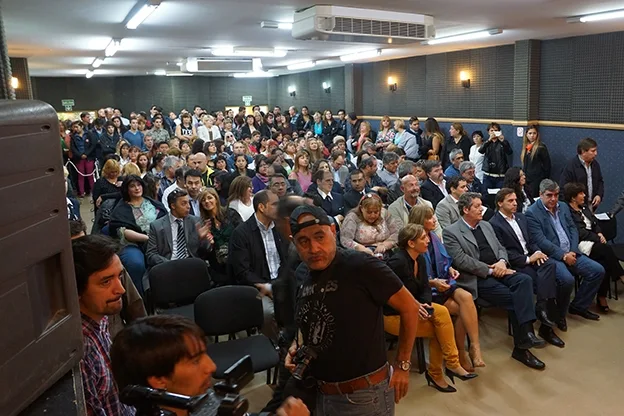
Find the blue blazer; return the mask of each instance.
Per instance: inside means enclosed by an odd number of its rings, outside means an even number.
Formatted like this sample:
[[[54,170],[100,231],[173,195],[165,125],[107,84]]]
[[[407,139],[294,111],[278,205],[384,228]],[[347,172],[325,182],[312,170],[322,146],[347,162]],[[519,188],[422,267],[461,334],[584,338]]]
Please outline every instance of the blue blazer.
[[[500,242],[507,250],[510,266],[513,268],[521,268],[526,266],[526,257],[520,241],[510,224],[502,216],[498,211],[489,221],[493,228]],[[526,243],[529,256],[539,250],[529,231],[529,227],[527,219],[522,213],[516,213],[515,218]]]
[[[529,226],[530,237],[543,253],[557,260],[562,260],[565,253],[560,247],[560,242],[550,216],[541,200],[530,206],[526,213]],[[571,215],[568,205],[562,202],[558,203],[559,211],[559,219],[566,234],[570,242],[570,251],[580,254],[578,247],[579,240],[578,231]]]
[[[332,199],[331,203],[326,199],[323,200],[322,208],[328,215],[333,217],[339,215],[346,215],[344,211],[344,202],[343,197],[341,194],[331,191],[331,195]]]

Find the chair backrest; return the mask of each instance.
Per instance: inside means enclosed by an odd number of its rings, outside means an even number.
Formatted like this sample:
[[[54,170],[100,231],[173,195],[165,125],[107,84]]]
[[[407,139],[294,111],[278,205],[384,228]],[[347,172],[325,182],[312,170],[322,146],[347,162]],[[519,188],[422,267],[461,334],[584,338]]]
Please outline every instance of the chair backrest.
[[[173,305],[181,306],[192,304],[199,295],[211,289],[212,283],[205,261],[195,258],[186,258],[188,259],[174,260],[157,265],[150,270],[148,275],[153,305],[157,307],[169,307]]]
[[[204,293],[197,297],[194,306],[194,314],[196,323],[202,328],[207,335],[224,335],[262,326],[264,322],[263,306],[258,290],[249,286],[223,286]]]

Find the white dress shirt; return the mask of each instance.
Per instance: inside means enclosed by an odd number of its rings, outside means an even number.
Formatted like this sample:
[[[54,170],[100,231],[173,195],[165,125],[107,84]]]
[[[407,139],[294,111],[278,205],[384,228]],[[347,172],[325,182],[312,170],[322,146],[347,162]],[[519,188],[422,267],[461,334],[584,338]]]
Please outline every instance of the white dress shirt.
[[[530,260],[529,262],[527,243],[519,226],[515,218],[515,215],[508,217],[499,210],[500,215],[504,218],[511,227],[519,240],[523,249],[523,254],[527,257],[526,264],[529,264]]]
[[[261,235],[265,250],[265,254],[270,274],[271,280],[277,279],[280,265],[280,259],[273,232],[275,225],[273,221],[267,228],[263,223],[259,221],[256,215],[254,214]]]

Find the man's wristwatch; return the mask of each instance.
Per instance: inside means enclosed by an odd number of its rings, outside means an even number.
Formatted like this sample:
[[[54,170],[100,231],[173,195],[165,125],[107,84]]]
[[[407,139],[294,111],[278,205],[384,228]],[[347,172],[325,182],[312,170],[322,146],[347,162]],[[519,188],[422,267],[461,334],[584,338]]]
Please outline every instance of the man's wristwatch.
[[[404,371],[410,371],[412,363],[409,361],[397,361],[396,365],[397,365],[398,368]]]

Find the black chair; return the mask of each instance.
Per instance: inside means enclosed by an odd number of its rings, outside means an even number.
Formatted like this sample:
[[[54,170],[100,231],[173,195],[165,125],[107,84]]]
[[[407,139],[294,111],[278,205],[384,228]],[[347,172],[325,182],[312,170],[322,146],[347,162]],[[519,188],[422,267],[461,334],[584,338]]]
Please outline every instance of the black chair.
[[[416,337],[415,343],[417,358],[418,373],[421,374],[426,371],[426,362],[424,344],[423,338]],[[390,351],[394,349],[398,341],[398,336],[393,335],[386,332],[385,335],[386,336],[387,350]]]
[[[204,331],[209,336],[214,336],[217,343],[207,345],[207,352],[216,365],[215,378],[223,378],[226,370],[243,356],[250,355],[252,360],[254,373],[267,370],[267,385],[271,380],[271,369],[277,366],[279,362],[278,350],[267,336],[261,334],[251,335],[264,324],[264,318],[262,302],[257,289],[249,286],[223,286],[209,291],[200,295],[195,301],[194,308],[195,321]],[[237,339],[232,334],[246,330],[249,336]],[[229,340],[224,342],[218,342],[218,337],[222,335],[230,335]]]
[[[178,260],[173,260],[155,266],[149,271],[148,276],[150,287],[150,309],[152,313],[161,314],[175,314],[194,319],[194,302],[199,295],[211,289],[212,285],[207,265],[203,260],[195,258],[189,258]]]
[[[477,310],[478,318],[480,318],[482,310],[485,309],[495,308],[495,306],[485,300],[481,298],[477,298],[475,301],[475,305]],[[513,336],[513,329],[511,317],[511,313],[512,312],[508,311],[508,335]],[[470,344],[470,339],[469,341],[469,346]]]
[[[608,220],[599,220],[598,223],[605,238],[609,242],[616,256],[620,261],[624,261],[624,244],[618,244],[614,241],[617,236],[617,217],[613,217]],[[611,292],[611,288],[609,288],[609,298],[614,297],[616,301],[619,299],[618,290],[618,285],[619,279],[615,279],[613,282],[613,293]]]

